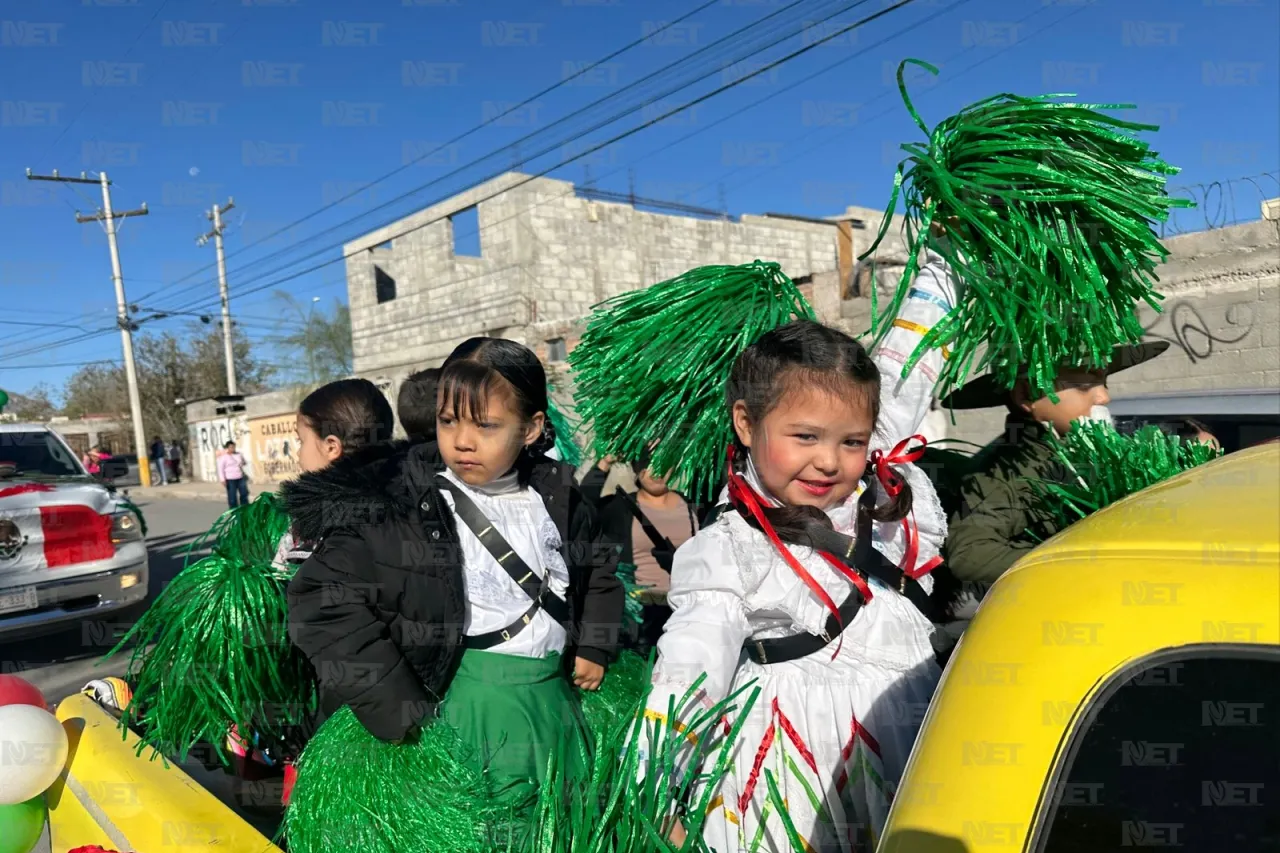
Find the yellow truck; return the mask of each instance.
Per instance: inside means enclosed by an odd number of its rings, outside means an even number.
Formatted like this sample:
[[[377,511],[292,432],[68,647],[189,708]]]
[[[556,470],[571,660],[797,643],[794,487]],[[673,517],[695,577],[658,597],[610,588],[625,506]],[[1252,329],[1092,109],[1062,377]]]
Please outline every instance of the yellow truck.
[[[1025,557],[992,588],[953,655],[932,701],[878,848],[883,853],[976,853],[1026,851],[1093,853],[1151,848],[1232,853],[1280,849],[1280,443],[1229,455],[1116,503],[1063,532]],[[122,741],[114,719],[86,696],[61,702],[57,713],[72,736],[68,771],[49,793],[50,825],[42,853],[63,853],[85,844],[138,853],[279,853],[271,842],[176,767],[135,757],[136,736]]]
[[[879,845],[881,853],[1101,853],[1149,848],[1234,853],[1280,850],[1280,444],[1272,443],[1225,456],[1118,502],[1069,528],[1027,555],[993,586],[949,662],[926,716]]]

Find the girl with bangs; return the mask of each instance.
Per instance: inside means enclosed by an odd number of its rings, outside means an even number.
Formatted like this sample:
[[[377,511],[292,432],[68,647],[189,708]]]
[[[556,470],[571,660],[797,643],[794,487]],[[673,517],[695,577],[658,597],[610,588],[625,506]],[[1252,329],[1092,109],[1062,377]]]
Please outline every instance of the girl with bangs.
[[[545,456],[556,437],[547,416],[546,378],[541,364],[528,347],[503,339],[473,338],[458,346],[446,361],[439,378],[436,441],[411,444],[385,442],[347,452],[342,438],[353,431],[345,421],[384,422],[389,433],[389,408],[380,414],[347,405],[301,406],[298,422],[305,473],[285,490],[298,533],[320,544],[290,583],[291,637],[315,664],[325,716],[347,705],[369,733],[385,741],[405,742],[436,718],[455,729],[471,753],[466,760],[484,772],[491,795],[523,803],[545,783],[552,754],[567,780],[581,778],[589,763],[589,741],[573,685],[589,691],[598,689],[616,647],[624,597],[610,549],[598,548],[596,518],[575,487],[572,468]]]

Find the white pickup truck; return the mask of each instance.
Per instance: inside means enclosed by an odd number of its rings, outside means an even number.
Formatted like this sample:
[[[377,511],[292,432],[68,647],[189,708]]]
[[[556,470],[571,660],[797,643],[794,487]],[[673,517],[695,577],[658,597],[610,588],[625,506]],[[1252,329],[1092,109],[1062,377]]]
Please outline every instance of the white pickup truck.
[[[107,482],[117,473],[111,460],[103,460],[102,479],[88,474],[75,454],[55,431],[42,424],[0,424],[0,642],[40,633],[137,604],[146,597],[148,585],[148,558],[140,518]]]

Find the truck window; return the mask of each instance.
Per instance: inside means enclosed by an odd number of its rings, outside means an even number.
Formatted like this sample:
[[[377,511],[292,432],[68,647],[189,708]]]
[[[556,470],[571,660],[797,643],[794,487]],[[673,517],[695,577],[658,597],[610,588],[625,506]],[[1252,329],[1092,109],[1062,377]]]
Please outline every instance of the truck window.
[[[81,471],[64,446],[51,434],[43,431],[26,432],[0,432],[0,473],[0,478],[18,476],[46,476],[50,477],[81,476]]]
[[[1130,853],[1139,847],[1163,847],[1189,851],[1231,851],[1237,853],[1280,850],[1280,673],[1280,651],[1239,646],[1209,646],[1155,655],[1125,673],[1099,695],[1070,736],[1064,766],[1043,793],[1034,849],[1046,853]]]

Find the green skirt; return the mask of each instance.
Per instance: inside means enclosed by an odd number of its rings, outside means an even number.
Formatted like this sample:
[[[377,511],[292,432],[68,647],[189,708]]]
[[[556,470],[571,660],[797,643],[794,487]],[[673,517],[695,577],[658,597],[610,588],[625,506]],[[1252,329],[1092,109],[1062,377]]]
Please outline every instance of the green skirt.
[[[536,794],[547,780],[552,756],[561,770],[560,779],[569,784],[588,779],[590,764],[590,741],[580,704],[563,672],[559,653],[538,659],[491,652],[466,650],[441,707],[441,721],[454,728],[462,741],[474,751],[469,760],[473,768],[484,773],[492,796],[517,800]]]

